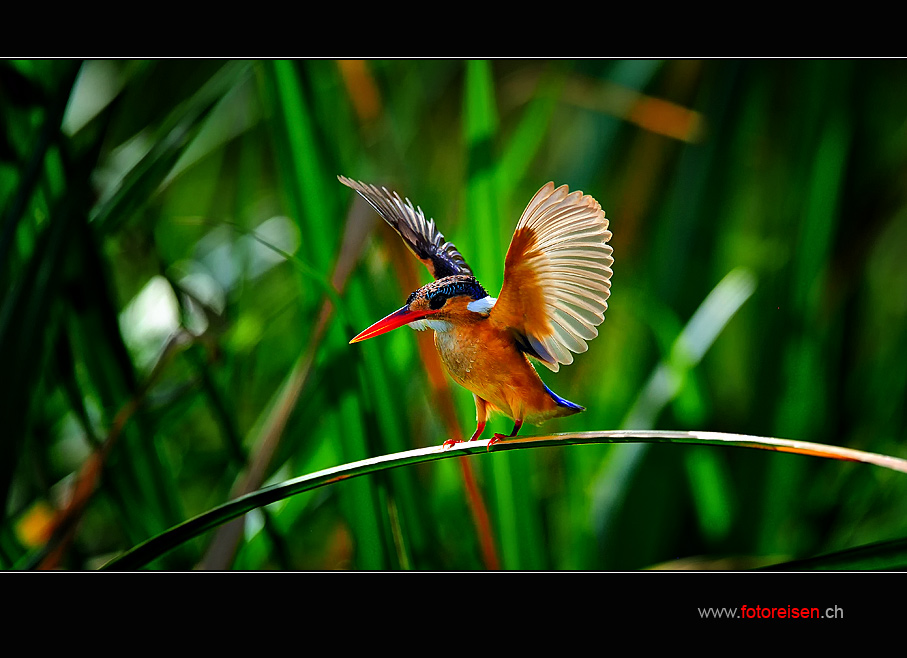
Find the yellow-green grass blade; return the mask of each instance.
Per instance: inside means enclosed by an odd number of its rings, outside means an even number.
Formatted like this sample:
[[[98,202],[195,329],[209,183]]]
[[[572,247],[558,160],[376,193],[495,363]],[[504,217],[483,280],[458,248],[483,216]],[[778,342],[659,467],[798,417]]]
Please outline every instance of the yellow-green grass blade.
[[[536,448],[572,445],[643,443],[734,447],[774,451],[846,461],[860,462],[907,473],[907,459],[833,446],[787,439],[715,432],[677,431],[614,430],[610,431],[566,433],[552,435],[517,437],[489,446],[490,439],[459,443],[448,449],[439,445],[371,458],[327,469],[264,488],[217,507],[141,544],[106,565],[107,569],[137,569],[193,537],[252,510],[298,494],[340,482],[390,469],[451,458]]]
[[[677,397],[704,356],[740,308],[753,294],[756,283],[752,273],[745,269],[739,268],[727,274],[706,297],[672,343],[664,360],[655,367],[621,425],[629,431],[654,426],[663,409]],[[595,491],[592,512],[599,534],[604,536],[610,533],[631,485],[649,449],[648,445],[641,443],[610,452],[603,462],[594,484]],[[723,516],[730,493],[726,491],[717,492],[711,490],[694,493],[702,524]],[[724,485],[727,479],[720,476],[706,480],[694,480],[691,485],[695,490]],[[709,457],[703,458],[693,454],[692,473],[703,466],[702,459],[708,460],[704,466],[714,473],[721,466]]]

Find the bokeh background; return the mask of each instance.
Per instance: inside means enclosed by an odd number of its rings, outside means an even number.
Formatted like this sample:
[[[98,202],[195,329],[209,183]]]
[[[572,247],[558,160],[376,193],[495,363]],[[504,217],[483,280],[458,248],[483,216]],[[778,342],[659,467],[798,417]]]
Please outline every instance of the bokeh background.
[[[907,62],[877,60],[497,61],[49,61],[0,61],[0,502],[0,567],[94,569],[138,543],[244,492],[346,462],[434,444],[474,430],[473,399],[440,371],[428,334],[402,330],[350,347],[350,337],[400,305],[429,276],[371,210],[335,179],[337,174],[386,185],[420,206],[456,244],[491,294],[499,289],[508,239],[527,200],[549,179],[596,196],[610,218],[615,256],[612,296],[601,334],[572,366],[540,374],[555,391],[589,410],[523,433],[629,428],[710,430],[799,439],[907,457]],[[533,569],[748,568],[907,538],[907,478],[873,466],[751,450],[671,445],[590,445],[514,451],[432,462],[346,481],[269,505],[185,543],[150,565],[162,569]],[[508,432],[511,421],[497,417],[488,429]]]

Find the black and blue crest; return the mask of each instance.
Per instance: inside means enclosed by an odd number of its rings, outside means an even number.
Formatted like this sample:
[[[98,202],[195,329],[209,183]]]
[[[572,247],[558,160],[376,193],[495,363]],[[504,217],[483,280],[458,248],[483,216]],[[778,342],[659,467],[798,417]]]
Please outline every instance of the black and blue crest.
[[[467,275],[455,275],[443,278],[427,285],[411,294],[407,301],[407,306],[418,297],[425,297],[429,302],[429,307],[434,310],[442,308],[450,297],[468,296],[472,300],[482,299],[488,296],[484,288],[474,277]]]

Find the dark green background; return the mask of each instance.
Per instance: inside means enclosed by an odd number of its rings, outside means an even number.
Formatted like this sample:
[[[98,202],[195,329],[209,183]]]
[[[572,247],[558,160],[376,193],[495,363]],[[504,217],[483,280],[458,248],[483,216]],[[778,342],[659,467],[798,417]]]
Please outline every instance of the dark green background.
[[[349,461],[441,443],[457,428],[468,436],[475,424],[471,394],[426,371],[419,348],[431,353],[430,336],[404,330],[350,347],[350,337],[398,306],[428,275],[335,177],[339,174],[392,187],[421,207],[462,252],[492,295],[499,289],[508,239],[527,200],[549,179],[598,198],[611,221],[615,261],[610,307],[599,338],[569,368],[540,374],[557,393],[589,411],[524,433],[629,427],[710,430],[800,439],[904,457],[907,367],[907,62],[882,60],[528,61],[113,61],[0,61],[0,501],[0,566],[31,568],[47,556],[25,533],[65,505],[73,480],[92,451],[116,431],[98,486],[56,566],[92,569],[140,542],[225,501],[270,435],[275,450],[258,482],[276,482]],[[187,569],[200,564],[243,569],[637,569],[662,564],[748,568],[907,537],[907,478],[876,467],[749,450],[662,445],[545,448],[436,462],[340,483],[257,510],[233,540],[209,532],[154,562],[156,568]],[[711,339],[700,361],[677,347],[677,337],[712,290],[731,272],[750,294],[730,319],[706,311],[696,328]],[[678,384],[675,395],[661,395],[648,382],[660,365]],[[189,331],[154,371],[169,334],[180,325]],[[140,401],[118,434],[116,415]],[[483,533],[475,512],[487,508],[489,531]],[[291,395],[294,374],[305,374],[298,397]],[[489,429],[509,432],[510,421],[497,418]]]

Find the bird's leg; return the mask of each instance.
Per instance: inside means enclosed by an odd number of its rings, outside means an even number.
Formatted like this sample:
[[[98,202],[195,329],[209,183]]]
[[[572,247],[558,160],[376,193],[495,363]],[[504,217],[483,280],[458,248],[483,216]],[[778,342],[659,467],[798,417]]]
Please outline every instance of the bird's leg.
[[[486,401],[474,394],[474,398],[476,406],[476,415],[477,427],[469,441],[477,440],[484,430],[486,423],[487,416]],[[462,441],[455,439],[448,439],[441,445],[445,448],[448,448]]]
[[[508,438],[512,438],[516,436],[521,428],[523,423],[523,419],[519,418],[515,420],[515,424],[513,429],[510,434],[505,436],[501,433],[495,433],[488,443],[488,448],[504,439]]]
[[[484,430],[486,423],[487,416],[486,401],[474,394],[474,398],[476,407],[476,415],[477,427],[473,434],[469,440],[472,441],[478,439]]]

